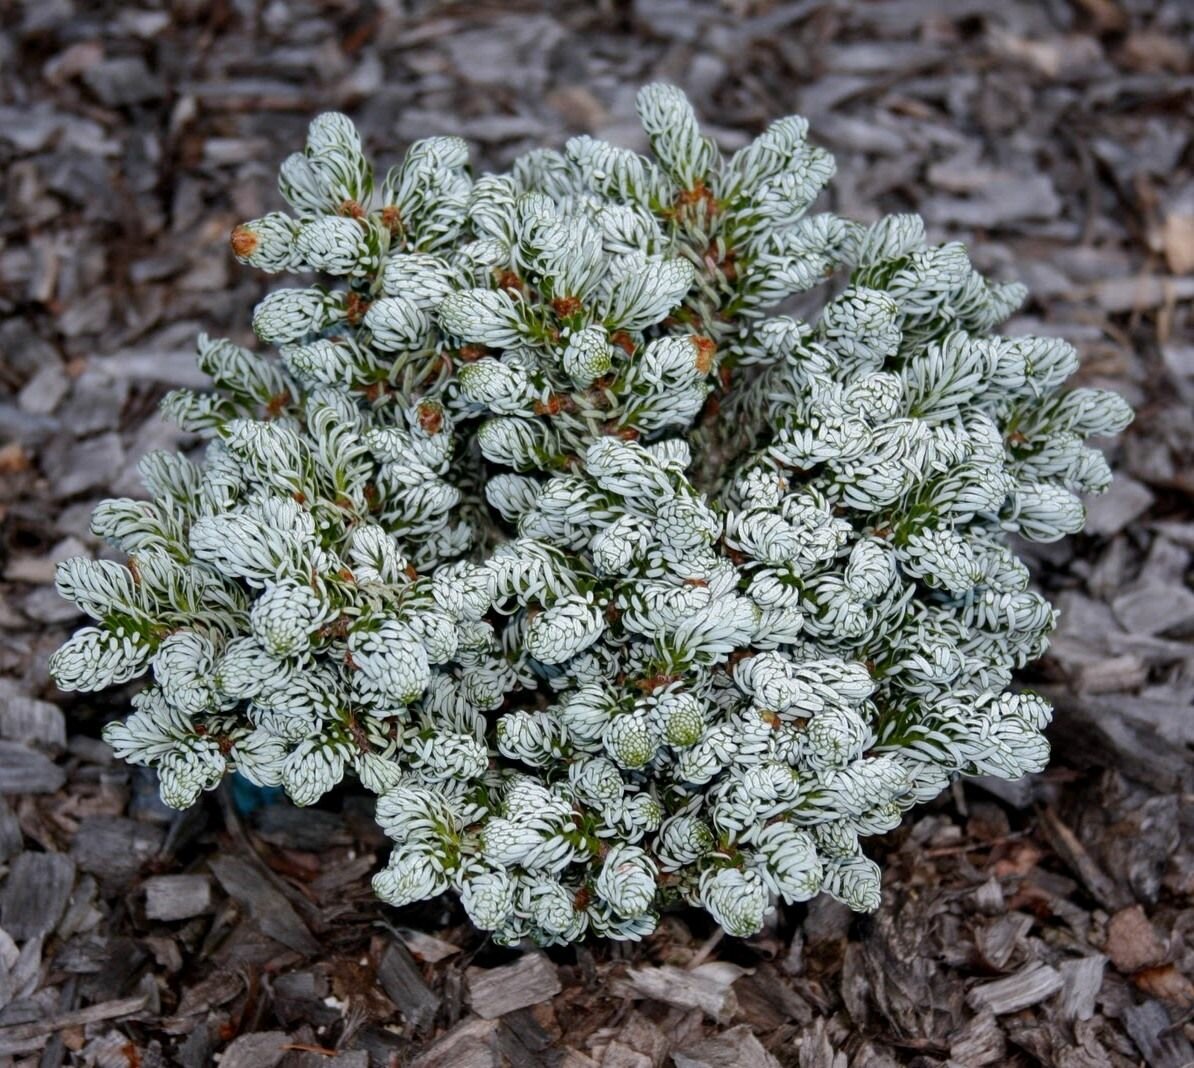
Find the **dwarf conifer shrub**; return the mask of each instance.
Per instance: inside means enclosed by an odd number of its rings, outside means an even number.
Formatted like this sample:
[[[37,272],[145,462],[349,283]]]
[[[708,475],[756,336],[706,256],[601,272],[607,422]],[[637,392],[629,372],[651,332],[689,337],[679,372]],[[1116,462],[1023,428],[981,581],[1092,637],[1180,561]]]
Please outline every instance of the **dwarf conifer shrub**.
[[[473,921],[502,941],[643,937],[668,903],[700,904],[732,935],[756,932],[776,898],[793,903],[826,891],[858,910],[878,905],[879,870],[858,845],[961,775],[1019,776],[1045,766],[1048,703],[1009,688],[1014,672],[1042,652],[1056,615],[1008,544],[1008,534],[1049,542],[1083,527],[1082,494],[1107,488],[1109,466],[1085,439],[1120,432],[1131,412],[1115,393],[1063,387],[1078,361],[1065,341],[994,333],[1025,296],[1021,286],[984,280],[959,244],[929,245],[918,217],[888,216],[869,226],[809,210],[834,170],[799,118],[784,118],[728,159],[701,132],[681,92],[654,84],[638,97],[653,159],[585,137],[520,158],[507,173],[470,177],[465,143],[450,137],[419,141],[379,185],[345,116],[317,117],[304,150],[282,163],[279,187],[290,208],[236,227],[231,246],[242,263],[307,281],[271,292],[252,314],[262,351],[200,337],[199,361],[213,389],[167,395],[166,414],[208,440],[201,459],[153,452],[141,464],[149,500],[107,500],[95,511],[94,531],[128,554],[128,565],[77,558],[60,566],[58,588],[94,620],[53,655],[52,673],[62,689],[96,690],[149,674],[130,715],[104,731],[119,756],[157,769],[166,803],[186,807],[232,771],[310,805],[349,775],[377,794],[377,820],[396,845],[373,887],[396,906],[455,889]],[[791,296],[822,286],[822,309],[806,322],[783,313]]]

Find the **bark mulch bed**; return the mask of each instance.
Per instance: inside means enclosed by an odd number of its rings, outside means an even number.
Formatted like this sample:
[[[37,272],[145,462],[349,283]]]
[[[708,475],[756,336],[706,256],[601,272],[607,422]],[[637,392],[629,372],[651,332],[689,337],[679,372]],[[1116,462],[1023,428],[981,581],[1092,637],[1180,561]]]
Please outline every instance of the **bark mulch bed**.
[[[0,653],[0,1065],[478,1068],[494,1065],[621,1068],[1030,1066],[1183,1068],[1194,1060],[1194,588],[1194,341],[1194,26],[1182,0],[792,0],[604,0],[598,4],[177,1],[163,5],[44,0],[4,7],[0,39]],[[387,154],[422,135],[461,133],[483,167],[581,131],[639,147],[632,93],[656,77],[683,84],[726,148],[736,148],[774,116],[800,110],[839,161],[830,207],[867,218],[892,209],[921,211],[935,237],[968,239],[982,268],[1027,282],[1034,295],[1010,329],[1063,334],[1083,353],[1082,382],[1120,389],[1140,412],[1114,454],[1121,478],[1093,507],[1086,536],[1031,551],[1037,577],[1063,611],[1053,650],[1026,680],[1057,701],[1052,769],[1026,782],[961,785],[872,847],[886,871],[883,908],[862,918],[825,899],[780,913],[760,937],[721,940],[695,912],[671,915],[645,943],[520,953],[481,940],[449,900],[397,912],[372,900],[367,878],[385,856],[366,798],[345,791],[311,812],[276,803],[248,813],[226,789],[181,815],[162,808],[151,775],[113,762],[97,733],[129,695],[65,696],[48,684],[45,658],[78,621],[49,585],[57,559],[105,551],[87,531],[98,498],[139,493],[134,464],[146,450],[190,444],[154,413],[167,387],[197,384],[191,339],[201,328],[247,340],[248,312],[263,283],[226,254],[232,225],[276,206],[274,170],[318,110],[345,109]]]

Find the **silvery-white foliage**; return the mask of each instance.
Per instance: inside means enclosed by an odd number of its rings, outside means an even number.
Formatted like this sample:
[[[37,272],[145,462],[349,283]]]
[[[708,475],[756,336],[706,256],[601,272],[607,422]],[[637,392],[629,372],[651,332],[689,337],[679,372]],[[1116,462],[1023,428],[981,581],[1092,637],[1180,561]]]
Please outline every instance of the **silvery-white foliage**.
[[[234,255],[257,269],[317,276],[266,296],[252,324],[278,358],[203,336],[198,359],[214,390],[170,393],[163,411],[208,444],[201,458],[153,452],[139,465],[151,499],[103,501],[92,527],[130,561],[65,561],[57,585],[92,620],[53,655],[50,668],[62,689],[98,689],[150,675],[127,718],[104,731],[118,757],[157,768],[165,802],[186,807],[232,771],[310,805],[350,776],[378,795],[377,821],[396,846],[373,888],[399,907],[455,888],[471,920],[503,942],[646,937],[669,904],[702,906],[732,935],[752,935],[774,907],[827,892],[859,910],[878,906],[880,872],[859,845],[962,775],[1018,776],[1045,766],[1048,704],[1008,689],[1014,673],[1043,651],[1055,614],[1009,546],[1008,533],[1045,542],[1082,529],[1082,494],[1106,489],[1111,470],[1086,438],[1117,434],[1132,414],[1114,393],[1063,387],[1079,359],[1063,340],[992,333],[1025,296],[1021,287],[984,280],[959,244],[930,245],[918,217],[892,215],[868,226],[809,210],[834,170],[800,118],[782,119],[727,160],[676,88],[655,85],[638,97],[653,159],[585,137],[518,159],[508,173],[470,178],[463,141],[425,139],[377,185],[352,122],[338,114],[315,119],[305,149],[283,162],[278,186],[292,213],[272,212],[233,231]],[[808,323],[779,312],[776,305],[837,273],[840,283]]]

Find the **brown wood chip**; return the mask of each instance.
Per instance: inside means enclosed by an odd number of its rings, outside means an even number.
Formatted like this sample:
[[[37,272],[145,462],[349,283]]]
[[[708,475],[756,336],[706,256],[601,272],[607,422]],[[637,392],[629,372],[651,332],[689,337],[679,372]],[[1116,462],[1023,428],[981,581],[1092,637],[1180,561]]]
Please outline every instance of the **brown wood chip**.
[[[1021,912],[1010,912],[996,918],[975,930],[975,945],[985,961],[994,969],[1003,970],[1034,923],[1031,916]]]
[[[1108,924],[1105,950],[1112,962],[1121,972],[1128,974],[1162,963],[1166,955],[1166,946],[1158,937],[1154,928],[1140,905],[1134,905],[1116,912]]]
[[[320,945],[287,899],[269,883],[263,873],[241,858],[225,856],[210,860],[210,868],[226,892],[247,910],[263,933],[278,942],[306,956],[313,956],[319,953]]]
[[[174,921],[188,919],[208,911],[212,903],[212,892],[211,877],[201,874],[158,875],[145,880],[143,885],[146,901],[146,915],[151,919],[162,921]]]
[[[1194,1061],[1194,1047],[1179,1028],[1175,1027],[1164,1007],[1157,1001],[1149,1001],[1139,1006],[1130,1005],[1124,1009],[1123,1016],[1125,1026],[1133,1041],[1143,1055],[1149,1068],[1189,1068]]]
[[[1074,960],[1068,960],[1062,963],[1059,968],[1063,981],[1061,1005],[1062,1016],[1068,1020],[1089,1020],[1094,1014],[1097,996],[1102,986],[1107,958],[1101,954],[1094,954]]]
[[[470,1018],[463,1021],[444,1035],[410,1064],[410,1068],[502,1068],[509,1061],[504,1061],[499,1046],[499,1021],[486,1019]]]
[[[378,972],[378,979],[386,994],[397,1007],[410,1026],[417,1030],[424,1028],[433,1020],[443,1000],[429,988],[420,970],[405,947],[399,943],[393,941],[383,953]]]
[[[236,1038],[222,1052],[220,1058],[220,1068],[275,1068],[287,1054],[290,1041],[288,1034],[281,1031],[271,1031],[246,1034]]]
[[[128,1016],[138,1012],[145,1007],[147,999],[144,995],[102,1002],[85,1008],[57,1014],[43,1019],[0,1029],[0,1043],[7,1041],[19,1041],[49,1034],[73,1027],[79,1027],[106,1020]]]
[[[732,984],[743,974],[743,970],[725,962],[710,962],[692,970],[683,969],[668,965],[630,970],[626,976],[624,982],[627,993],[687,1009],[699,1009],[713,1019],[728,1022],[738,1008],[738,1001]]]
[[[1189,0],[723,0],[610,0],[589,4],[240,2],[102,5],[56,0],[3,6],[0,30],[0,602],[0,1006],[5,1028],[52,1020],[117,997],[151,994],[138,1013],[0,1041],[23,1064],[204,1068],[262,1063],[282,1068],[498,1068],[659,1068],[778,1059],[788,1068],[1022,1068],[1187,1068],[1194,986],[1188,942],[1194,926],[1194,299],[1194,145],[1188,98],[1194,72]],[[136,460],[155,448],[199,458],[203,441],[153,414],[163,389],[210,385],[193,358],[200,328],[251,341],[250,309],[274,284],[295,284],[237,265],[226,244],[236,223],[282,209],[274,174],[320,110],[350,113],[377,164],[399,163],[403,145],[444,133],[469,141],[471,174],[506,170],[515,157],[584,131],[641,152],[649,143],[633,113],[635,87],[657,79],[678,83],[727,157],[784,113],[806,115],[809,141],[834,152],[836,175],[823,207],[856,220],[894,209],[927,218],[931,241],[963,241],[984,277],[1026,285],[1029,299],[991,334],[1064,338],[1080,356],[1074,387],[1113,388],[1131,401],[1137,420],[1103,450],[1117,475],[1107,493],[1087,496],[1084,535],[1015,549],[1061,617],[1047,656],[1015,678],[1055,702],[1050,768],[1019,780],[969,779],[863,847],[883,868],[883,904],[862,916],[827,896],[789,908],[747,943],[715,934],[706,917],[678,908],[642,943],[586,942],[502,969],[474,967],[494,950],[450,895],[395,911],[371,894],[370,878],[392,846],[373,820],[377,800],[348,779],[316,807],[271,803],[241,814],[226,787],[179,815],[160,805],[153,770],[121,762],[98,736],[103,722],[128,715],[133,684],[86,695],[54,693],[46,659],[84,619],[51,585],[57,559],[113,555],[89,527],[98,499],[146,497]],[[781,310],[811,321],[848,270]],[[715,243],[708,256],[746,271],[752,249]],[[946,302],[964,327],[978,287]],[[381,417],[401,398],[369,389]],[[763,370],[735,369],[742,387]]]
[[[1011,976],[975,987],[970,991],[967,1000],[974,1009],[989,1008],[996,1016],[1018,1011],[1039,1003],[1061,989],[1063,982],[1060,972],[1048,965],[1040,962],[1033,962]]]
[[[0,925],[18,942],[51,932],[60,921],[74,885],[76,870],[74,863],[69,857],[55,853],[40,853],[28,851],[20,854],[13,863],[0,891]]]
[[[555,966],[542,953],[529,953],[508,965],[491,969],[471,967],[466,972],[470,1003],[475,1013],[484,1019],[494,1019],[516,1010],[548,1000],[561,991],[561,984]]]
[[[65,781],[65,771],[43,754],[19,742],[0,741],[0,794],[50,794],[61,788]]]
[[[161,849],[165,835],[162,827],[138,820],[121,817],[100,816],[83,819],[71,847],[71,854],[81,870],[94,874],[99,880],[123,887],[130,883],[142,869]]]
[[[54,751],[60,751],[66,748],[65,718],[62,711],[57,705],[18,694],[6,697],[0,696],[0,737],[24,744],[32,744]]]
[[[676,1068],[779,1068],[779,1062],[761,1044],[748,1025],[743,1024],[672,1053]]]
[[[1126,903],[1126,894],[1103,872],[1071,829],[1066,825],[1052,808],[1046,808],[1041,814],[1041,825],[1054,847],[1098,902],[1107,908],[1114,908]]]
[[[986,1008],[972,1018],[951,1041],[949,1049],[950,1057],[959,1065],[974,1068],[1001,1062],[1006,1056],[1006,1040],[993,1012]]]

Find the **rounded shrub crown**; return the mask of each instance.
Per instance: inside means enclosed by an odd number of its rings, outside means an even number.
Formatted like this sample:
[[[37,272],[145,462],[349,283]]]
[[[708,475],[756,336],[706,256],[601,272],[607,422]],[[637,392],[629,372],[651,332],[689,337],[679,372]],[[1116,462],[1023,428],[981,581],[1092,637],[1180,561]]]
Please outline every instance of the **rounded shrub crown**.
[[[732,935],[754,933],[776,900],[802,901],[824,891],[863,911],[879,902],[879,870],[858,845],[962,774],[1016,777],[1045,766],[1048,703],[1008,689],[1015,671],[1042,653],[1055,617],[1007,539],[1053,540],[1082,528],[1081,494],[1107,488],[1109,467],[1085,439],[1119,433],[1132,414],[1116,394],[1063,387],[1078,359],[1065,341],[993,333],[1023,299],[1022,287],[984,280],[959,244],[929,245],[918,217],[888,216],[869,226],[808,210],[834,171],[831,157],[807,141],[804,120],[785,118],[728,159],[706,138],[678,89],[653,84],[638,99],[653,159],[585,137],[520,158],[507,173],[469,177],[466,146],[455,137],[419,141],[377,187],[356,131],[343,115],[317,117],[304,150],[283,162],[279,189],[291,208],[236,227],[231,247],[244,264],[321,281],[272,291],[253,311],[253,330],[277,355],[201,336],[198,361],[214,388],[168,394],[164,411],[208,442],[201,460],[153,452],[140,464],[149,500],[107,500],[95,511],[93,530],[129,555],[128,565],[76,558],[59,567],[58,588],[92,618],[51,659],[60,688],[94,690],[150,675],[127,717],[104,731],[119,757],[157,768],[165,802],[183,808],[232,771],[311,805],[350,774],[377,795],[377,822],[396,845],[373,887],[396,906],[455,889],[473,921],[502,941],[643,937],[668,903],[700,904]],[[793,295],[824,286],[820,312],[806,321],[784,313]]]

